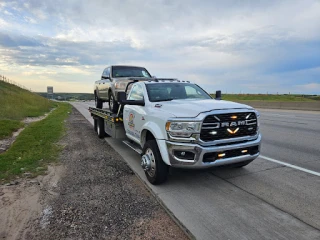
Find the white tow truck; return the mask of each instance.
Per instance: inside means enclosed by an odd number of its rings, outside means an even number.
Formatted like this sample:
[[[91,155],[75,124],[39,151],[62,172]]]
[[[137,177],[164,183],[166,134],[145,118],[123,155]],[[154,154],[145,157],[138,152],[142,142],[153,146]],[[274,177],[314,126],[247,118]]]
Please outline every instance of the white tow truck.
[[[117,114],[106,109],[88,108],[94,120],[94,128],[101,138],[108,136],[115,138],[123,139],[124,143],[141,154],[141,165],[149,182],[153,184],[161,184],[167,180],[169,167],[198,169],[203,168],[208,168],[223,165],[229,165],[233,167],[243,167],[259,156],[260,152],[261,135],[259,131],[259,114],[256,110],[249,106],[233,102],[221,100],[221,92],[217,91],[215,100],[206,92],[196,84],[174,79],[163,79],[149,78],[144,80],[132,78],[125,91],[118,93],[119,107]]]

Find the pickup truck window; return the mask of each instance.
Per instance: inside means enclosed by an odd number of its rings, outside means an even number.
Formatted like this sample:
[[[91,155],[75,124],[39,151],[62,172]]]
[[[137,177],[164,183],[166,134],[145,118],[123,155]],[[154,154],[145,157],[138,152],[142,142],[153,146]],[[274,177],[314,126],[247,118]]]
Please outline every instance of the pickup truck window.
[[[150,84],[146,84],[147,91],[150,102],[167,101],[173,100],[176,99],[211,99],[211,96],[198,86],[194,84],[186,83],[154,83]]]
[[[134,85],[132,88],[132,89],[129,96],[128,100],[141,100],[145,99],[143,97],[143,90],[141,86],[139,85]]]
[[[110,77],[110,68],[109,66],[106,70],[105,76],[108,77]]]
[[[150,78],[151,76],[148,71],[144,68],[138,67],[118,66],[113,66],[112,69],[112,77],[116,78],[119,77],[146,77]]]

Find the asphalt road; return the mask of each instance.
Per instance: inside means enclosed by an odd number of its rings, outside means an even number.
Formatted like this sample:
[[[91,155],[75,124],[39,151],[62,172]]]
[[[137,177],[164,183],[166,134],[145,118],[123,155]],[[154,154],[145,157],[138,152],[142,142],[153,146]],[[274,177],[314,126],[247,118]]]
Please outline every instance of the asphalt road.
[[[320,239],[320,152],[319,121],[320,113],[316,112],[286,111],[282,110],[261,110],[261,130],[263,135],[262,156],[244,168],[240,169],[232,169],[220,168],[208,171],[197,171],[175,170],[166,184],[159,186],[153,186],[148,183],[140,166],[140,156],[119,141],[111,138],[106,138],[107,142],[118,152],[128,164],[152,190],[154,194],[165,206],[170,213],[197,239]],[[92,123],[93,122],[87,109],[94,103],[81,102],[72,104]],[[279,160],[282,164],[273,162]],[[300,166],[300,170],[295,168]]]
[[[261,154],[273,158],[315,171],[320,172],[320,112],[275,110],[260,110],[261,116],[261,129],[263,136],[263,145]]]

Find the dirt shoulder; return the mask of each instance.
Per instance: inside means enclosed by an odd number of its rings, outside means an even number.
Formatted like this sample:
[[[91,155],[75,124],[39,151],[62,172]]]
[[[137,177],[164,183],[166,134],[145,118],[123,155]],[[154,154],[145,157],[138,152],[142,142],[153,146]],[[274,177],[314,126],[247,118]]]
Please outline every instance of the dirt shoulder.
[[[98,138],[87,121],[77,110],[73,109],[67,122],[68,132],[61,142],[65,146],[60,157],[62,166],[52,170],[53,176],[49,177],[50,181],[35,182],[33,186],[34,191],[32,195],[34,199],[30,201],[36,204],[28,221],[24,218],[24,224],[20,225],[19,229],[14,226],[15,222],[10,223],[10,217],[6,215],[7,229],[11,226],[17,230],[15,236],[9,237],[9,233],[3,232],[1,237],[9,239],[188,239],[181,229],[172,220],[149,192],[145,188],[118,154],[105,141]],[[3,208],[10,208],[10,204],[15,209],[12,202]],[[24,214],[29,214],[29,210],[25,208]],[[36,188],[40,188],[40,196],[37,192]],[[2,192],[8,191],[2,188]]]

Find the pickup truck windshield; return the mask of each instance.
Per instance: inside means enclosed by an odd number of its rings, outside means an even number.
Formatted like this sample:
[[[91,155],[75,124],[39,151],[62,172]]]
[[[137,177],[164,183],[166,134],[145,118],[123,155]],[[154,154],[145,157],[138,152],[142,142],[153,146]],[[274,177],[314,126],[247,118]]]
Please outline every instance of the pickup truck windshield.
[[[113,78],[122,77],[145,77],[150,78],[151,76],[148,71],[144,68],[139,67],[121,66],[113,66],[112,69],[112,76]]]
[[[194,84],[186,83],[152,83],[150,84],[146,84],[147,91],[150,102],[170,101],[176,99],[212,99],[211,96],[198,86]]]

